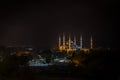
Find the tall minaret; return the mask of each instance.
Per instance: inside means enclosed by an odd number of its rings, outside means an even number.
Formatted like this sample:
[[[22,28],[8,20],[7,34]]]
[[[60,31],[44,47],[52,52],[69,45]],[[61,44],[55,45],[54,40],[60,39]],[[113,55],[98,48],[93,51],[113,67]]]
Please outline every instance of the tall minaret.
[[[76,37],[74,35],[74,45],[76,45]]]
[[[63,32],[63,50],[65,50],[65,36]]]
[[[76,36],[74,36],[74,46],[75,46],[74,50],[76,50]]]
[[[91,35],[90,42],[90,47],[92,50],[93,46],[93,40]]]
[[[59,49],[60,51],[61,42],[61,38],[59,34]]]
[[[82,48],[82,34],[80,37],[80,48]]]
[[[69,33],[69,50],[71,50],[71,38]]]

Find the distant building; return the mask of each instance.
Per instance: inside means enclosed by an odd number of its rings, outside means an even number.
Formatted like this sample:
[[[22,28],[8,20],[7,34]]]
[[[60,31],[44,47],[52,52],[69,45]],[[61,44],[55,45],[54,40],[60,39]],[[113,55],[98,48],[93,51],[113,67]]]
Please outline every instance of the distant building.
[[[90,48],[83,48],[83,44],[82,35],[80,37],[80,42],[78,45],[76,42],[76,38],[74,35],[74,40],[72,40],[70,34],[69,37],[66,41],[65,34],[63,34],[61,38],[61,35],[59,35],[59,41],[58,45],[59,51],[65,51],[70,52],[75,51],[80,49],[81,50],[86,51],[90,51],[88,50],[93,48],[93,41],[91,36],[90,40]]]

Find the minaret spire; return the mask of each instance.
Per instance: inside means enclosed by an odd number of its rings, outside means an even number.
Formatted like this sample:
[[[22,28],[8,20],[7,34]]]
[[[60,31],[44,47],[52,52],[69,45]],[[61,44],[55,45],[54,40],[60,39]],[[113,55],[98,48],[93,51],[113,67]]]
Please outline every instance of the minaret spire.
[[[65,50],[65,34],[63,32],[63,50]]]
[[[74,45],[76,45],[76,36],[74,36]]]
[[[71,37],[69,33],[69,51],[71,48]]]
[[[93,46],[93,40],[91,35],[90,43],[90,47],[92,50]]]
[[[80,37],[80,48],[82,48],[82,34]]]
[[[75,46],[74,50],[76,50],[76,36],[74,36],[74,48]]]
[[[59,34],[59,48],[60,50],[61,42],[61,38]]]

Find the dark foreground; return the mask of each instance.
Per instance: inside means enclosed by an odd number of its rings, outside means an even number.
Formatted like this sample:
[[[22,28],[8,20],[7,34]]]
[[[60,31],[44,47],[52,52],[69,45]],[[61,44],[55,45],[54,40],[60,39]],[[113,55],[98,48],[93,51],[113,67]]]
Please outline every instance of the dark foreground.
[[[15,56],[7,57],[4,61],[0,63],[0,80],[120,80],[120,67],[119,63],[120,59],[120,51],[103,51],[99,50],[101,51],[92,51],[91,54],[84,54],[80,53],[73,55],[72,59],[73,63],[66,66],[60,65],[55,65],[47,67],[28,67],[28,65],[24,64],[23,64],[26,60],[26,58],[24,59],[20,59],[19,61],[19,58]],[[76,59],[79,63],[77,67],[75,66],[74,62]],[[21,64],[25,66],[19,66],[20,63],[23,63]]]
[[[76,67],[71,66],[73,67],[69,66],[53,66],[51,67],[22,67],[17,70],[11,73],[9,71],[8,74],[10,75],[4,74],[1,76],[0,75],[0,80],[120,80],[119,75],[114,74],[112,73],[108,73],[112,71],[105,72],[105,71],[90,72]]]

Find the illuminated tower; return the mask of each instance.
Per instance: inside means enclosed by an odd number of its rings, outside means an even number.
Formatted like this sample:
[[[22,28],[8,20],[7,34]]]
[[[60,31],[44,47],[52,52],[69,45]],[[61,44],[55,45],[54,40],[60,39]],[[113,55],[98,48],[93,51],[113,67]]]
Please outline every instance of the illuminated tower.
[[[74,45],[76,45],[76,37],[74,35]]]
[[[69,33],[69,44],[68,44],[69,46],[69,50],[71,50],[71,38]]]
[[[76,37],[74,35],[74,50],[76,50]]]
[[[80,37],[80,48],[82,48],[82,34]]]
[[[92,50],[93,46],[93,40],[91,35],[90,43],[90,47]]]
[[[63,32],[63,50],[65,50],[65,36]]]
[[[60,51],[61,42],[61,38],[59,34],[59,49]]]

